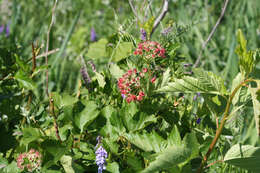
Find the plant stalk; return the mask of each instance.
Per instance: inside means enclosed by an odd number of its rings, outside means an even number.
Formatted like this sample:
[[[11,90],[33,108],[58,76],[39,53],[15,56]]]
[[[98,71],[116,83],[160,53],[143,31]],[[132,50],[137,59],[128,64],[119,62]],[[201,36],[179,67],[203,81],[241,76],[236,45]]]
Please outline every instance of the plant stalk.
[[[204,156],[200,166],[197,171],[196,173],[201,173],[203,170],[203,168],[207,161],[211,153],[215,146],[215,145],[219,138],[221,134],[223,129],[228,116],[229,116],[229,110],[233,99],[238,90],[247,83],[249,82],[253,82],[255,80],[251,79],[247,79],[243,81],[233,90],[233,91],[230,96],[225,109],[224,116],[219,127],[216,132],[216,134],[205,156]]]

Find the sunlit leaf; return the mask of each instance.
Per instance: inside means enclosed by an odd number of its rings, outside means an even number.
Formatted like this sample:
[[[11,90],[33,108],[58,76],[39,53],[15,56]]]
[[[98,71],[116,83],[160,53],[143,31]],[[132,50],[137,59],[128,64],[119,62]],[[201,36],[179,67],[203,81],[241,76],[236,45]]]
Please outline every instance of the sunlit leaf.
[[[260,172],[260,166],[259,162],[260,158],[260,147],[256,147],[249,145],[242,145],[236,144],[229,149],[224,158],[224,161],[229,164],[242,168],[252,171],[255,173],[256,173]]]

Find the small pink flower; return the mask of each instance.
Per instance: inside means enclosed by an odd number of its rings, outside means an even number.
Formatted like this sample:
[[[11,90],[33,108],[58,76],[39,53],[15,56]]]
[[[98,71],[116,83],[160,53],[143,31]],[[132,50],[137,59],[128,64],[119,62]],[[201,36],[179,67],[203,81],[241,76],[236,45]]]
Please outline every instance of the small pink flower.
[[[137,48],[134,52],[134,55],[142,55],[145,57],[143,58],[148,58],[148,59],[152,57],[154,58],[159,57],[160,57],[164,58],[165,56],[165,49],[161,47],[162,46],[158,43],[154,41],[145,41],[147,42],[139,43]]]
[[[153,77],[151,80],[152,84],[153,83],[156,81],[156,77]]]
[[[128,70],[128,75],[132,75],[132,70]]]
[[[146,68],[144,68],[142,69],[143,73],[145,73],[149,70]]]
[[[40,169],[41,161],[41,154],[37,151],[34,149],[32,149],[28,152],[27,152],[20,154],[17,158],[17,167],[23,171],[24,170],[28,170],[26,171],[32,172],[37,169]]]
[[[137,96],[137,100],[140,101],[142,100],[142,96]]]
[[[139,94],[139,96],[145,96],[144,92],[140,91]]]
[[[129,104],[132,100],[132,98],[131,97],[127,97],[126,100]]]

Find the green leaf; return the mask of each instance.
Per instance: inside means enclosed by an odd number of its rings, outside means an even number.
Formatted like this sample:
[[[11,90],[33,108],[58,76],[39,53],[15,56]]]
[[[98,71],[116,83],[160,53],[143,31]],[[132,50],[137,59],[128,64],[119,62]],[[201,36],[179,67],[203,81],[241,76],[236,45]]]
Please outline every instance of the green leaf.
[[[181,79],[177,79],[173,82],[168,83],[168,85],[157,90],[157,92],[173,92],[192,93],[198,93],[196,92],[212,94],[223,95],[227,94],[226,89],[224,85],[224,81],[218,76],[214,74],[211,72],[207,72],[200,69],[195,69],[192,71],[194,71],[196,78],[195,77],[185,76]]]
[[[259,162],[260,158],[260,147],[256,147],[249,145],[242,145],[238,144],[231,147],[226,154],[224,158],[224,162],[242,168],[258,173],[260,172],[260,166]]]
[[[196,138],[195,134],[192,133],[185,136],[184,140],[182,144],[182,145],[168,147],[164,150],[156,157],[155,161],[151,162],[150,165],[141,173],[147,173],[151,172],[152,173],[158,171],[164,170],[182,164],[184,164],[193,158],[196,157],[199,151],[199,145]]]
[[[113,173],[120,173],[119,168],[119,166],[117,162],[112,162],[114,163],[108,163],[106,167],[106,171]]]
[[[122,76],[124,73],[124,71],[119,68],[116,64],[110,64],[110,68],[109,69],[111,74],[114,78],[119,79],[121,76],[122,78]]]
[[[256,56],[255,56],[256,51],[247,51],[247,42],[243,35],[242,31],[240,29],[237,31],[237,35],[238,45],[235,51],[239,57],[239,60],[240,70],[242,73],[242,74],[247,76],[248,74],[252,72],[253,69],[255,64],[255,60]]]
[[[119,42],[116,47],[113,51],[112,53],[112,57],[111,57],[113,62],[117,62],[125,58],[131,54],[132,52],[132,50],[133,46],[131,42]]]
[[[56,92],[52,92],[51,95],[52,93],[52,97],[54,100],[55,107],[56,105],[59,108],[65,107],[71,105],[72,105],[78,101],[78,98],[76,97],[74,97],[67,93],[64,93],[60,95],[60,94]]]
[[[14,161],[12,161],[12,163],[6,166],[1,172],[4,173],[16,173],[20,171],[18,167],[17,168],[17,163]]]
[[[258,89],[256,93],[256,98],[258,101],[259,103],[260,101],[260,89]]]
[[[245,46],[247,46],[247,42],[245,38],[244,37],[243,33],[242,33],[241,29],[238,29],[237,34],[237,40],[239,44],[239,50],[240,48],[242,52],[243,52],[247,51],[247,47]]]
[[[64,126],[59,128],[59,133],[62,141],[64,141],[68,138],[67,137],[69,130],[72,130],[73,128],[74,127],[70,124],[68,124],[64,125]]]
[[[166,68],[168,69],[163,73],[163,78],[161,83],[161,87],[162,87],[166,86],[170,79],[170,68]]]
[[[24,145],[28,145],[28,144],[41,138],[42,137],[40,132],[37,128],[33,128],[29,127],[30,128],[23,128],[22,132],[23,134],[23,136],[21,140],[21,144]]]
[[[106,50],[106,46],[108,42],[106,39],[100,39],[99,41],[91,44],[89,48],[88,53],[87,52],[86,56],[92,59],[98,59],[103,58],[107,56]]]
[[[187,148],[184,147],[186,146],[173,146],[175,147],[170,147],[166,149],[157,157],[155,161],[151,162],[150,165],[141,173],[154,173],[154,172],[169,168],[170,168],[179,164],[182,163],[188,159],[191,154],[191,151]]]
[[[34,90],[36,85],[34,83],[30,77],[21,70],[19,70],[15,75],[14,77],[21,85],[23,87],[26,89],[30,90]]]
[[[67,93],[63,93],[61,96],[62,100],[61,101],[61,106],[63,107],[67,106],[72,105],[78,101],[78,98],[76,97],[74,97]]]
[[[112,133],[112,130],[114,130],[120,135],[122,135],[126,130],[124,126],[123,122],[121,118],[118,114],[117,112],[113,112],[111,115],[111,117],[109,119],[110,125],[111,125],[113,129],[111,129],[111,131]]]
[[[150,152],[148,151],[160,152],[166,148],[167,146],[167,144],[165,140],[154,131],[149,133],[145,132],[142,134],[136,133],[132,133],[124,134],[124,137],[128,140],[133,144],[139,148],[145,151]]]
[[[167,139],[168,145],[168,146],[172,146],[181,145],[181,137],[179,133],[178,129],[176,125],[175,124],[172,130]]]
[[[15,54],[16,62],[21,69],[24,73],[29,73],[30,71],[30,67],[27,63],[26,65],[26,62],[25,62],[18,57],[19,56]]]
[[[231,91],[232,91],[243,81],[243,77],[241,73],[238,73],[235,78],[234,78],[232,82]],[[232,102],[235,106],[237,102],[238,104],[240,93],[241,88],[239,88],[239,91],[238,89],[237,93],[232,100]]]
[[[46,140],[42,143],[41,144],[42,148],[52,155],[53,157],[52,161],[51,159],[50,161],[55,163],[60,160],[61,157],[68,151],[69,151],[70,146],[69,145],[65,146],[67,144],[64,144],[64,145],[59,142],[61,141],[51,140]]]
[[[0,153],[0,170],[8,165],[8,160],[2,156],[2,153]]]
[[[94,103],[96,102],[90,101],[89,101],[84,105],[86,106],[83,110],[83,111],[78,114],[75,118],[75,122],[78,127],[81,131],[81,134],[84,130],[84,127],[87,127],[92,121],[96,119],[100,112],[98,109],[98,106]]]
[[[135,152],[130,152],[126,154],[126,161],[130,168],[131,167],[134,171],[132,172],[138,172],[142,170],[143,170],[143,164],[142,159],[137,156]]]
[[[124,114],[124,124],[126,128],[127,126],[128,131],[133,132],[143,129],[147,126],[152,123],[154,123],[158,120],[157,119],[154,115],[149,115],[143,112],[139,112],[141,113],[135,114],[135,116],[131,117],[130,115],[126,114]]]
[[[200,146],[196,138],[196,137],[195,133],[190,133],[186,135],[183,140],[186,148],[190,148],[188,149],[191,150],[191,155],[189,157],[188,161],[194,158],[198,155],[199,151],[199,148]]]
[[[75,173],[75,172],[72,166],[72,157],[71,156],[63,155],[60,160],[61,164],[63,167],[66,173]]]
[[[95,72],[95,76],[93,80],[96,78],[100,87],[103,88],[104,88],[104,87],[106,83],[103,75],[97,72]]]
[[[249,89],[251,93],[253,105],[254,113],[255,122],[257,131],[257,133],[260,137],[260,120],[259,122],[260,116],[260,103],[259,99],[256,98],[260,96],[256,94],[259,93],[260,89],[259,90],[260,86],[260,80],[256,80],[257,86],[257,88],[252,88],[250,85]]]
[[[210,90],[212,91],[216,91],[220,93],[220,95],[226,95],[227,93],[227,92],[226,88],[224,84],[224,80],[219,76],[211,72],[206,71],[202,69],[200,69],[196,68],[198,69],[193,69],[194,74],[197,79],[205,86]]]

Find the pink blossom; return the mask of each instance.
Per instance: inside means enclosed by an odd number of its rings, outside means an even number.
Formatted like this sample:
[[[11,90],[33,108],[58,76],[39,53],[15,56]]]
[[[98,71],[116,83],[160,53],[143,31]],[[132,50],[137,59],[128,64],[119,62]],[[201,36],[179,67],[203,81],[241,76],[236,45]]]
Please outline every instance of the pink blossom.
[[[156,81],[156,77],[153,77],[151,80],[152,84],[153,83]]]

